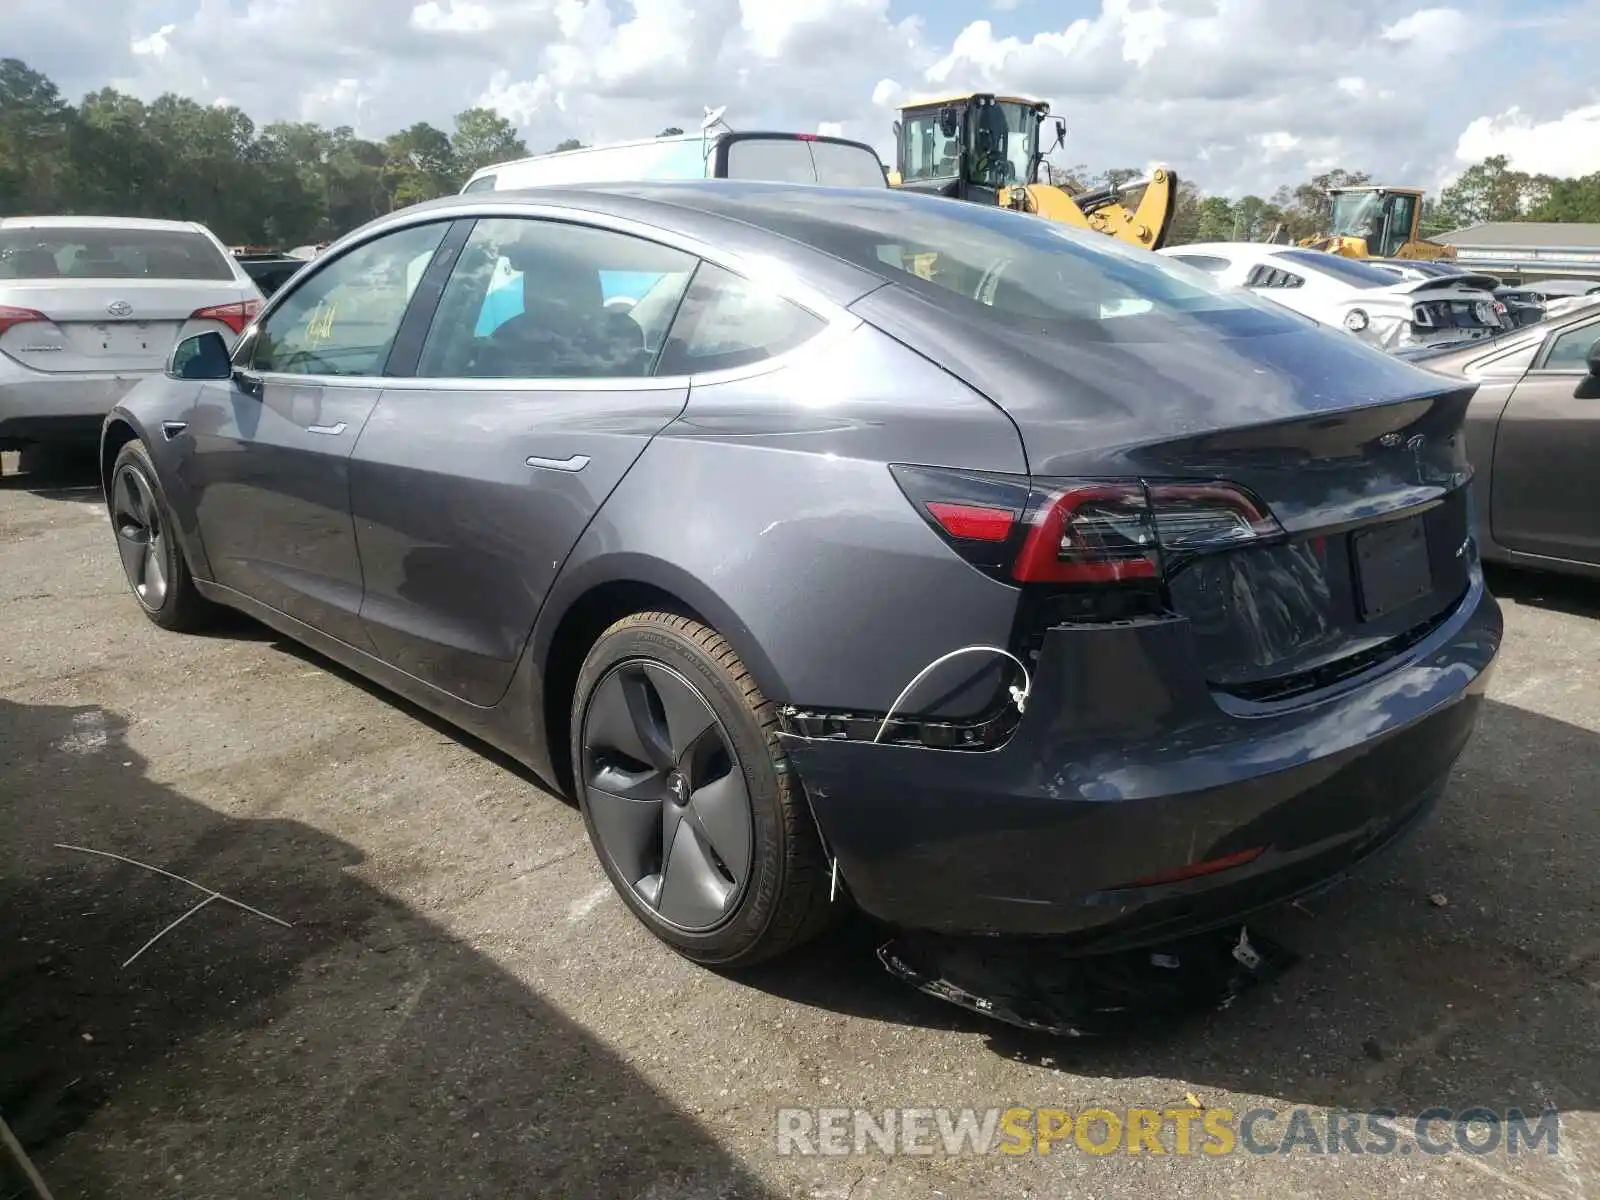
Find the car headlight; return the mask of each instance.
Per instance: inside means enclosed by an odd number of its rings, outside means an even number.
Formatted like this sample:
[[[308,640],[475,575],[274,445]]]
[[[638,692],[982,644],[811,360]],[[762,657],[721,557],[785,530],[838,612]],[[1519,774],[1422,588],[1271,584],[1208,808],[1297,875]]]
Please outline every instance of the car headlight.
[[[1368,315],[1364,310],[1357,308],[1350,311],[1344,318],[1344,327],[1349,331],[1355,333],[1361,332],[1368,328],[1370,322]]]

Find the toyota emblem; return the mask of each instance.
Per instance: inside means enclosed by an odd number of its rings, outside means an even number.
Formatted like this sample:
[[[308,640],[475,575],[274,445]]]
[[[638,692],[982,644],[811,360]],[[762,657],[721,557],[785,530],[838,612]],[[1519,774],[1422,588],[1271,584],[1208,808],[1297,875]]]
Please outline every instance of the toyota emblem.
[[[111,315],[115,317],[125,317],[131,314],[133,310],[131,304],[125,300],[118,300],[111,301],[107,306],[106,311]]]

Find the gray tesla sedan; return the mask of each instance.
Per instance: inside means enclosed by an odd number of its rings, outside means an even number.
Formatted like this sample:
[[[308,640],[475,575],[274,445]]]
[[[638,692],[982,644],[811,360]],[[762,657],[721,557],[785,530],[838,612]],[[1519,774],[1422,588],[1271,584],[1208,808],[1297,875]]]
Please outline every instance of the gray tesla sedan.
[[[214,333],[181,342],[164,377],[139,386],[106,420],[101,459],[116,544],[137,602],[163,628],[192,629],[218,604],[238,608],[502,748],[577,798],[598,856],[627,905],[655,935],[699,962],[734,967],[792,948],[848,903],[901,928],[992,935],[1052,935],[1076,953],[1163,941],[1318,888],[1422,819],[1470,735],[1502,629],[1479,569],[1460,428],[1473,386],[1420,370],[1176,262],[1030,216],[895,191],[713,181],[470,194],[391,213],[330,246],[229,345]]]

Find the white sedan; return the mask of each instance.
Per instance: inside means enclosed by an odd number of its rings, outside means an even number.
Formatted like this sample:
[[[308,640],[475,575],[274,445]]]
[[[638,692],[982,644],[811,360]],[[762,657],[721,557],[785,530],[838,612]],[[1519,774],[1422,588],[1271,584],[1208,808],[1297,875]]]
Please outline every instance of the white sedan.
[[[1371,264],[1318,251],[1263,243],[1202,243],[1168,247],[1158,252],[1210,273],[1224,284],[1247,288],[1322,323],[1339,326],[1379,348],[1390,351],[1489,338],[1503,330],[1491,296],[1480,290],[1462,286],[1448,277],[1404,280]]]

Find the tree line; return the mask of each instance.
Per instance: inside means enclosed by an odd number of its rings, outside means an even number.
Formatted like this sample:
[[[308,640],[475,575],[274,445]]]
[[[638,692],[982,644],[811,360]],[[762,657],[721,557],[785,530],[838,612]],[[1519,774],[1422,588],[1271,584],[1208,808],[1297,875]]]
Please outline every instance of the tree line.
[[[421,121],[378,141],[357,136],[351,127],[283,121],[258,126],[238,106],[207,105],[170,93],[147,103],[108,87],[89,94],[74,106],[49,78],[14,58],[0,60],[0,213],[99,213],[198,220],[228,243],[289,246],[329,240],[385,212],[457,191],[481,167],[530,153],[513,124],[491,109],[475,106],[456,114],[450,132]],[[1502,155],[1475,165],[1424,207],[1423,233],[1432,236],[1481,220],[1600,221],[1600,173],[1575,180],[1516,172]],[[1192,180],[1182,180],[1169,244],[1217,240],[1263,240],[1277,232],[1296,239],[1322,231],[1328,187],[1369,182],[1369,174],[1339,169],[1278,190],[1271,197],[1206,195]],[[1141,174],[1127,167],[1098,172],[1078,167],[1050,168],[1051,180],[1076,189],[1125,183]],[[560,151],[582,146],[570,138],[549,149]],[[682,134],[681,128],[667,127],[658,136]]]

